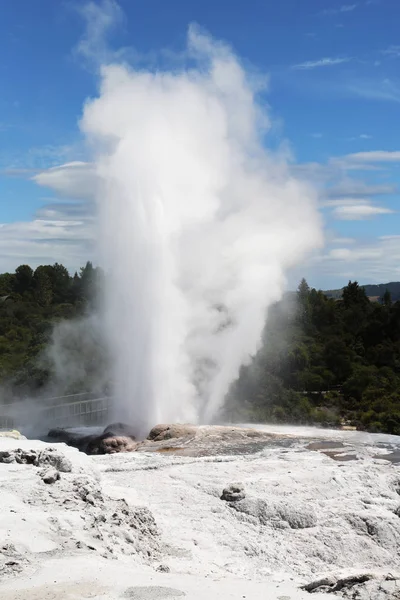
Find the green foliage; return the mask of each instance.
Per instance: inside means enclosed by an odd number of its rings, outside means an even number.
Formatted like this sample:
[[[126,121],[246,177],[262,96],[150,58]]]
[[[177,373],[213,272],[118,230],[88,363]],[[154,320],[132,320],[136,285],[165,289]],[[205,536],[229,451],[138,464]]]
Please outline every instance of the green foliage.
[[[39,389],[47,384],[52,376],[48,366],[43,364],[42,357],[50,341],[54,325],[63,321],[80,317],[89,306],[89,298],[93,298],[99,286],[101,271],[89,263],[81,270],[81,274],[71,277],[64,265],[56,264],[39,266],[34,272],[28,265],[20,265],[13,274],[7,273],[0,275],[0,385],[4,388],[12,388],[16,394]],[[80,349],[76,347],[76,359],[79,363]]]
[[[248,366],[243,366],[227,397],[223,417],[240,421],[311,424],[335,427],[345,422],[370,431],[400,435],[400,301],[392,302],[391,289],[381,295],[382,303],[370,302],[364,288],[351,281],[343,290],[340,298],[329,298],[323,292],[310,288],[303,278],[296,292],[271,308],[262,338],[262,347]],[[97,327],[70,327],[69,322],[97,309],[96,299],[104,277],[102,271],[89,262],[72,277],[62,264],[42,265],[33,270],[27,265],[21,265],[15,272],[0,275],[0,384],[3,389],[13,389],[15,395],[38,391],[55,382],[70,393],[93,388],[101,376],[107,378],[108,351],[96,336]],[[65,363],[64,380],[56,382],[53,364],[47,352],[50,340],[58,345]],[[231,324],[228,314],[224,328]]]
[[[226,416],[234,420],[266,420],[283,423],[312,423],[324,426],[339,426],[342,422],[350,423],[361,429],[400,435],[400,390],[400,345],[400,302],[392,302],[389,289],[382,297],[382,303],[370,302],[364,289],[351,280],[343,290],[340,298],[328,298],[323,292],[310,289],[304,278],[289,303],[287,299],[271,308],[263,337],[263,345],[249,366],[241,369],[239,378],[232,386],[226,400]]]

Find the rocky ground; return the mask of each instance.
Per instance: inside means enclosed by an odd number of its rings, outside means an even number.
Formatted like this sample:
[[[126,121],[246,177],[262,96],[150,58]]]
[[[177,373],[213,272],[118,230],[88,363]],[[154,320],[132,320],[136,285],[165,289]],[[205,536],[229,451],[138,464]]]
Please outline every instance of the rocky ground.
[[[0,599],[65,600],[84,598],[132,598],[140,600],[234,598],[285,600],[293,599],[352,598],[362,600],[400,599],[400,473],[397,461],[400,439],[346,432],[208,427],[192,428],[165,427],[153,432],[149,440],[136,444],[134,452],[89,456],[63,444],[0,437]]]

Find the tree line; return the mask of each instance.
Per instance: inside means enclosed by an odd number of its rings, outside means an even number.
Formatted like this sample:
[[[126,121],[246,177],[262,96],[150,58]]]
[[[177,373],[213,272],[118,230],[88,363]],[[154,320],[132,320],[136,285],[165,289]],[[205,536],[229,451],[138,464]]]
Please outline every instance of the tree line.
[[[97,310],[97,292],[103,279],[103,272],[89,261],[85,266],[71,276],[66,268],[60,264],[38,266],[34,271],[29,265],[21,265],[12,273],[0,274],[0,385],[3,392],[2,396],[11,394],[16,397],[38,392],[47,386],[53,375],[51,363],[44,358],[45,352],[51,341],[54,328],[56,324],[81,318],[88,311]],[[71,390],[60,390],[61,394]],[[77,347],[75,353],[80,352]]]
[[[247,366],[242,366],[238,380],[231,387],[225,407],[225,416],[240,421],[271,421],[279,423],[319,424],[326,426],[350,425],[362,430],[400,435],[400,302],[392,302],[388,289],[378,302],[370,302],[364,289],[355,282],[349,282],[338,299],[329,298],[321,291],[311,289],[303,278],[296,293],[271,308],[266,324],[260,350]]]
[[[322,291],[311,288],[303,278],[296,293],[289,294],[269,309],[259,351],[240,371],[227,396],[221,418],[238,421],[314,424],[337,426],[344,423],[374,432],[386,432],[400,435],[400,302],[393,302],[387,290],[378,302],[370,302],[364,288],[350,281],[339,298],[328,298]],[[40,394],[54,377],[54,365],[43,359],[56,330],[65,337],[64,345],[65,357],[85,365],[76,381],[71,374],[60,393],[90,391],[95,381],[107,382],[107,349],[94,337],[90,340],[91,329],[80,328],[79,335],[67,325],[98,311],[99,290],[106,279],[101,269],[89,262],[72,276],[62,264],[38,266],[34,271],[27,265],[21,265],[13,272],[0,275],[0,389],[12,391],[13,395]]]

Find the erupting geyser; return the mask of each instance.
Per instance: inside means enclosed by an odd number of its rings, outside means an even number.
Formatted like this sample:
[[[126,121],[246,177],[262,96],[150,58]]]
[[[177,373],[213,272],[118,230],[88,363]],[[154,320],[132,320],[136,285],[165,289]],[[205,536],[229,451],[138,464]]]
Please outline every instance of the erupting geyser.
[[[230,50],[191,27],[188,39],[188,53],[193,67],[179,70],[150,72],[113,64],[102,67],[99,97],[86,104],[81,126],[94,150],[94,164],[100,182],[96,191],[99,210],[101,261],[107,272],[106,309],[105,325],[114,357],[115,418],[133,423],[145,431],[159,421],[211,421],[219,409],[231,382],[237,377],[239,368],[257,349],[268,306],[283,295],[286,270],[303,259],[306,253],[321,243],[321,230],[314,191],[290,176],[283,154],[265,150],[264,137],[269,128],[268,117],[256,99],[256,88]]]

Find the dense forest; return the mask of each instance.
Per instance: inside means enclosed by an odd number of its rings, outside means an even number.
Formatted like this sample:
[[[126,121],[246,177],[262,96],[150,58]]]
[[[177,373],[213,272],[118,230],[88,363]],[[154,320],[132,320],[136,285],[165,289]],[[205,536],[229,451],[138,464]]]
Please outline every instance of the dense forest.
[[[89,262],[71,277],[66,267],[59,264],[39,266],[34,272],[29,265],[20,265],[13,274],[7,273],[0,275],[0,399],[7,402],[12,398],[39,393],[44,390],[50,394],[50,384],[54,383],[58,393],[74,393],[88,386],[90,370],[87,363],[92,363],[93,380],[96,378],[102,358],[97,340],[84,340],[85,328],[89,336],[86,314],[96,311],[96,302],[97,292],[103,277],[102,271]],[[57,361],[83,365],[81,377],[71,375],[71,369],[66,365],[55,365]],[[55,370],[65,374],[69,381],[54,381]],[[85,323],[85,327],[68,328],[68,324],[80,320]],[[60,357],[55,356],[55,349],[59,351]],[[59,344],[63,344],[62,353]],[[51,346],[53,355],[49,351]]]
[[[221,417],[234,421],[268,421],[283,423],[319,424],[325,426],[338,426],[344,423],[371,431],[400,434],[400,302],[393,302],[387,289],[376,303],[369,300],[363,287],[352,281],[343,289],[340,298],[329,298],[321,291],[311,289],[303,279],[296,293],[287,294],[281,302],[270,308],[260,350],[247,366],[242,366],[238,380],[231,386]],[[73,276],[60,264],[40,266],[35,271],[23,264],[13,273],[0,274],[0,385],[3,399],[48,394],[53,387],[59,394],[93,390],[95,386],[108,386],[107,350],[94,333],[101,328],[91,326],[91,315],[96,315],[98,291],[104,279],[102,271],[89,263]],[[56,371],[64,375],[56,382]]]
[[[225,411],[230,418],[243,421],[266,421],[309,424],[316,423],[326,426],[337,426],[344,423],[374,432],[386,432],[400,435],[400,302],[393,303],[389,291],[385,292],[378,302],[370,302],[363,287],[352,281],[344,288],[340,299],[328,298],[323,292],[311,289],[303,279],[296,294],[271,309],[263,336],[263,346],[249,365],[242,367],[240,376],[231,389]]]

